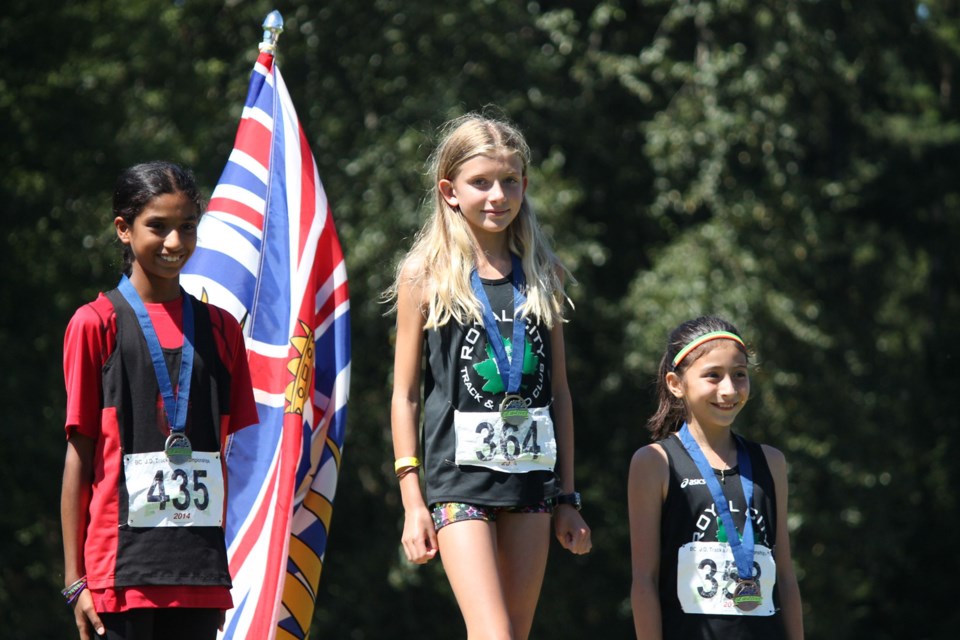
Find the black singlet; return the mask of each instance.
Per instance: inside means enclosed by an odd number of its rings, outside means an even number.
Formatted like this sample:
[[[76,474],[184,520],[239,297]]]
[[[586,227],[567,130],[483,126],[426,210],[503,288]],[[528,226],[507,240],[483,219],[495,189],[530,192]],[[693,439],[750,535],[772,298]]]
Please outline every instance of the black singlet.
[[[498,406],[504,394],[485,391],[489,384],[490,357],[487,352],[487,337],[482,323],[464,327],[451,321],[442,327],[424,331],[426,360],[423,442],[427,503],[448,502],[463,502],[493,506],[518,506],[535,504],[558,493],[559,487],[554,472],[505,473],[476,467],[459,466],[454,462],[455,438],[453,423],[455,410],[487,412]],[[549,330],[543,325],[528,320],[526,340],[536,359],[535,371],[522,377],[521,392],[531,400],[531,407],[549,407],[552,399],[551,374],[552,359]],[[510,278],[482,282],[490,301],[502,335],[508,338],[512,337],[513,291]]]

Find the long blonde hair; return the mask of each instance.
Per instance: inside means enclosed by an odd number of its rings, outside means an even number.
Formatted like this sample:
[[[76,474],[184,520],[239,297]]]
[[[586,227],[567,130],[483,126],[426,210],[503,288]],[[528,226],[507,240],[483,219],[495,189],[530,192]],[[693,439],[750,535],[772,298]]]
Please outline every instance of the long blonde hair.
[[[470,276],[476,265],[477,246],[468,224],[459,210],[446,202],[437,186],[441,179],[454,180],[464,162],[478,155],[491,155],[504,152],[514,153],[521,160],[523,177],[527,176],[530,150],[523,136],[515,126],[505,120],[475,113],[471,113],[449,121],[441,129],[441,140],[428,163],[432,195],[425,204],[430,210],[429,217],[418,233],[411,249],[399,263],[394,283],[385,293],[384,298],[395,303],[400,285],[406,282],[423,292],[423,308],[426,328],[437,328],[452,320],[462,325],[482,321],[482,307],[471,288]],[[568,300],[563,290],[562,274],[567,272],[550,247],[525,194],[518,215],[505,231],[509,250],[521,258],[526,282],[526,302],[519,311],[526,317],[531,317],[551,328],[556,321],[563,321],[563,303]]]

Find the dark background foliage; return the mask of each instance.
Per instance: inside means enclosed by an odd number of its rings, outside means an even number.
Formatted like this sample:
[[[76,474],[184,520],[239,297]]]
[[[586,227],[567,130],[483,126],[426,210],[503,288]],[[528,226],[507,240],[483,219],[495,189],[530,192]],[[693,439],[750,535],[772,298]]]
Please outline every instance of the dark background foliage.
[[[71,621],[58,593],[62,580],[58,503],[63,451],[62,332],[73,310],[119,277],[119,255],[110,226],[110,189],[120,168],[145,159],[168,158],[193,167],[208,195],[229,153],[266,13],[277,7],[287,21],[278,57],[331,201],[348,264],[355,349],[346,447],[313,633],[315,638],[463,637],[462,624],[438,563],[418,569],[403,562],[398,543],[403,515],[390,466],[389,411],[392,320],[377,299],[420,223],[424,165],[437,126],[449,117],[495,103],[526,131],[536,159],[529,192],[548,232],[578,282],[569,290],[577,307],[566,330],[577,431],[577,472],[595,542],[593,554],[577,559],[554,546],[534,631],[536,638],[631,637],[625,474],[632,451],[648,442],[643,423],[652,410],[651,380],[667,330],[683,319],[710,311],[737,323],[755,351],[754,397],[737,424],[742,433],[783,449],[790,463],[792,538],[810,638],[953,638],[960,618],[952,599],[959,556],[946,544],[960,524],[956,493],[960,317],[960,195],[958,191],[960,11],[955,0],[856,2],[849,0],[622,0],[531,2],[390,0],[277,2],[226,0],[7,0],[0,12],[0,196],[3,205],[0,344],[4,427],[0,433],[0,636],[16,639],[72,637]]]

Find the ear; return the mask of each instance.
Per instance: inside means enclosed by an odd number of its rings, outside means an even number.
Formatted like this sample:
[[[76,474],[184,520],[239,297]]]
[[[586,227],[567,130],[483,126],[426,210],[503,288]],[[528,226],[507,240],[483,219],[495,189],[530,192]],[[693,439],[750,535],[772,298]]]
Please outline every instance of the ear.
[[[124,244],[130,244],[130,227],[122,217],[118,216],[113,220],[118,238]]]
[[[445,179],[441,179],[438,183],[438,188],[443,199],[452,207],[456,208],[458,205],[458,200],[452,181]]]
[[[524,175],[522,181],[522,194],[525,195],[528,183],[528,179],[526,175]]]
[[[667,387],[671,394],[678,398],[684,398],[684,391],[682,378],[676,373],[671,371],[666,374],[665,380]]]

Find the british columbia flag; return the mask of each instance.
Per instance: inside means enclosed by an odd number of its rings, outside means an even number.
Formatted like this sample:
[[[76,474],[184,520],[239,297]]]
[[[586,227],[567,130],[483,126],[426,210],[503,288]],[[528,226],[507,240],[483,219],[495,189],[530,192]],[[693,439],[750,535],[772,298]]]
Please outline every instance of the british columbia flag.
[[[225,532],[233,584],[234,609],[228,612],[222,638],[247,639],[304,638],[309,634],[323,562],[342,450],[350,376],[350,337],[348,288],[343,256],[329,207],[311,151],[272,53],[264,50],[256,62],[232,153],[200,224],[198,247],[180,281],[191,294],[231,312],[242,323],[261,424],[231,435],[226,454],[229,494]]]

